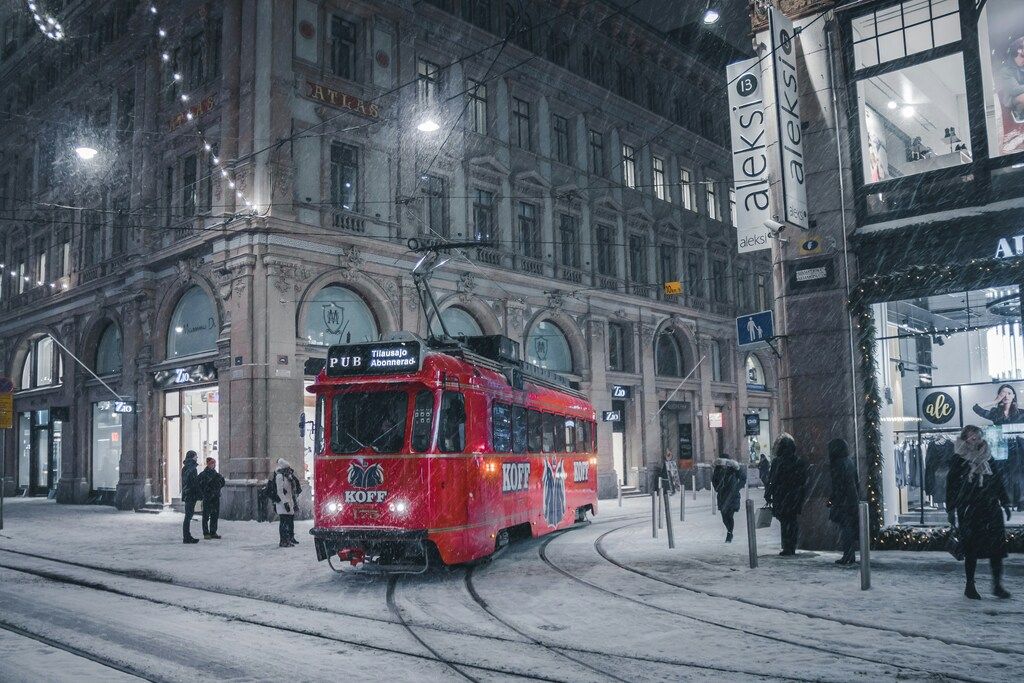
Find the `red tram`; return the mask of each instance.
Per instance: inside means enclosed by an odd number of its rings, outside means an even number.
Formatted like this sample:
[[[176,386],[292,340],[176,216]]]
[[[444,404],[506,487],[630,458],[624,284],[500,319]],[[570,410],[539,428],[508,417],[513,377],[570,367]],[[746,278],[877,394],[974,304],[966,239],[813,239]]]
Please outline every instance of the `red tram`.
[[[593,406],[562,377],[519,360],[518,344],[503,336],[424,340],[408,333],[398,333],[385,342],[331,346],[324,368],[309,391],[316,394],[313,537],[319,561],[333,559],[388,570],[423,570],[435,564],[460,564],[488,556],[517,536],[539,536],[571,525],[597,510],[596,426]]]

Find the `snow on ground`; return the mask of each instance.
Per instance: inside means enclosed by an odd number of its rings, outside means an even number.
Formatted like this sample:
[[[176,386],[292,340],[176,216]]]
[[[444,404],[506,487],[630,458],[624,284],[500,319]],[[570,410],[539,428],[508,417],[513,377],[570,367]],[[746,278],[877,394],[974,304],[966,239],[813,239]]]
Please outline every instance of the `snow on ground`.
[[[745,523],[738,514],[735,543],[726,546],[720,517],[711,514],[707,492],[687,501],[687,521],[676,525],[676,549],[667,549],[664,530],[651,539],[649,498],[604,501],[594,524],[553,536],[514,544],[492,563],[395,580],[358,574],[337,575],[314,559],[308,521],[296,523],[298,548],[278,549],[276,524],[221,521],[223,540],[181,545],[180,515],[119,512],[106,507],[62,506],[40,499],[7,500],[6,529],[0,533],[0,680],[125,680],[125,674],[58,648],[63,644],[149,679],[324,680],[338,672],[369,680],[504,680],[528,678],[564,681],[649,680],[935,680],[1007,681],[1024,677],[1024,644],[1021,639],[1024,562],[1016,555],[1008,561],[1007,586],[1018,597],[999,602],[987,594],[987,563],[978,569],[983,601],[967,601],[962,594],[962,564],[941,553],[875,552],[872,590],[860,591],[857,569],[834,566],[837,553],[801,553],[797,558],[778,558],[778,525],[758,532],[760,567],[748,568]],[[42,638],[43,643],[3,629],[5,625]]]

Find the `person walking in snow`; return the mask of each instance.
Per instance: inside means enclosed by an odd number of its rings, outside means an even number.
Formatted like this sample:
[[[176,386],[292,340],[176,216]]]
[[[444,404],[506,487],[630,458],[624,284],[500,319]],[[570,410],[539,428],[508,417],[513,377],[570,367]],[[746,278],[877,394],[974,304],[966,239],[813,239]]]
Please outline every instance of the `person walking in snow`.
[[[969,425],[964,428],[955,443],[954,451],[957,456],[950,469],[947,487],[948,517],[950,525],[958,528],[964,554],[966,579],[965,596],[971,599],[980,599],[975,583],[975,573],[978,559],[988,558],[991,565],[993,594],[1000,598],[1010,598],[1011,594],[1002,586],[1003,560],[1007,555],[1005,527],[1003,517],[1011,519],[1010,501],[998,470],[993,471],[991,453],[980,427]]]
[[[763,488],[767,488],[769,479],[770,461],[765,453],[761,453],[757,466],[761,482]]]
[[[855,554],[857,543],[859,490],[856,471],[849,455],[849,446],[844,439],[834,439],[828,445],[831,486],[831,494],[829,500],[829,519],[840,528],[840,542],[843,555],[836,563],[840,565],[853,564],[856,560]]]
[[[675,494],[680,487],[680,477],[679,473],[678,462],[671,450],[667,449],[664,453],[663,458],[663,464],[664,476],[670,489],[670,494]]]
[[[774,516],[780,521],[782,546],[781,556],[795,556],[799,535],[799,518],[806,498],[807,476],[807,462],[797,455],[795,441],[791,435],[783,433],[777,440],[774,446],[768,484],[765,490],[765,500],[771,507]]]
[[[297,511],[297,497],[301,490],[299,481],[289,462],[280,457],[277,462],[278,467],[272,478],[273,486],[269,487],[270,496],[275,504],[275,509],[279,518],[279,534],[280,538],[279,547],[291,547],[299,543],[294,535],[294,518]]]
[[[727,531],[725,542],[730,544],[733,540],[734,520],[734,515],[740,508],[741,491],[745,483],[746,477],[746,472],[737,461],[730,458],[727,454],[723,454],[715,463],[712,475],[712,485],[717,495],[717,504]]]
[[[219,516],[220,493],[225,484],[223,476],[216,471],[216,459],[207,456],[205,469],[197,476],[197,483],[199,494],[203,503],[202,517],[203,539],[221,539],[217,532]]]
[[[200,542],[191,535],[190,525],[195,513],[196,504],[199,498],[199,493],[197,483],[197,464],[198,454],[193,450],[188,450],[186,455],[181,474],[181,494],[184,507],[184,517],[182,529],[183,535],[183,543],[189,544]]]

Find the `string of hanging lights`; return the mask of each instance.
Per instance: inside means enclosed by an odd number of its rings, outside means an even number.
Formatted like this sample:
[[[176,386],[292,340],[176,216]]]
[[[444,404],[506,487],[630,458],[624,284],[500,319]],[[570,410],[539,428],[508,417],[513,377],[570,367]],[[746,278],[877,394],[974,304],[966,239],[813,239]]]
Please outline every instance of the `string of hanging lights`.
[[[27,7],[41,33],[50,40],[59,41],[63,39],[65,34],[62,26],[58,20],[51,14],[42,9],[40,5],[40,0],[27,0]]]

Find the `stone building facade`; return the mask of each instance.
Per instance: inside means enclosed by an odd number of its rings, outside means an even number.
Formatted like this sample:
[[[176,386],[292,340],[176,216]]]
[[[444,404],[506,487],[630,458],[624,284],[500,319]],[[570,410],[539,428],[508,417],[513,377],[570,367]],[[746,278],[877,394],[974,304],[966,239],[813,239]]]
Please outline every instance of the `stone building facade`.
[[[0,292],[0,367],[15,379],[15,429],[5,432],[5,493],[52,494],[61,503],[103,502],[130,509],[177,499],[180,462],[186,450],[216,457],[227,481],[221,513],[236,519],[254,515],[257,488],[279,457],[306,462],[300,424],[312,409],[304,389],[306,360],[324,357],[326,344],[369,339],[395,330],[429,331],[412,286],[409,238],[479,242],[460,251],[432,280],[449,327],[464,333],[502,333],[521,343],[526,358],[565,374],[589,394],[598,411],[620,409],[624,420],[599,425],[600,494],[614,496],[617,482],[645,489],[665,447],[705,464],[722,452],[747,454],[777,432],[778,367],[770,353],[744,354],[735,349],[734,315],[772,306],[771,264],[765,256],[738,257],[731,227],[722,69],[605,2],[362,2],[234,0],[151,4],[123,1],[66,3],[59,15],[72,37],[59,45],[39,35],[27,14],[7,16],[0,81],[15,96],[1,124],[0,177],[3,286]],[[746,437],[745,414],[759,413],[760,436]],[[664,281],[683,281],[683,295],[665,295]],[[91,161],[74,156],[80,145],[98,150]],[[433,133],[417,129],[428,118],[440,125]]]

